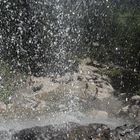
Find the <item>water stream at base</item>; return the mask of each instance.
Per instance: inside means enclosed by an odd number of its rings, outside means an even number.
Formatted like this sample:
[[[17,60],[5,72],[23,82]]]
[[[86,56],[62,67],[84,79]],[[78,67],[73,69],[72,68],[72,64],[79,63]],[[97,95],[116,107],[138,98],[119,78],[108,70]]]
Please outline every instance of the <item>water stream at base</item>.
[[[69,112],[65,113],[58,113],[54,114],[54,113],[47,115],[49,116],[43,115],[45,116],[39,116],[35,119],[23,120],[13,119],[15,120],[1,120],[0,124],[0,131],[4,131],[3,130],[7,131],[12,130],[17,131],[27,128],[29,128],[37,126],[44,126],[51,125],[55,126],[55,125],[60,127],[64,124],[72,122],[75,123],[82,125],[92,124],[94,123],[105,124],[112,128],[114,128],[116,127],[127,123],[127,121],[122,120],[124,119],[114,118],[104,118],[101,116],[96,116],[96,118],[92,118],[88,116],[87,115],[80,112]]]
[[[54,113],[47,115],[49,116],[43,115],[45,116],[39,116],[35,119],[27,120],[17,120],[19,119],[4,121],[6,120],[1,120],[0,125],[0,139],[3,140],[11,140],[12,135],[17,132],[24,129],[29,128],[35,127],[38,126],[42,126],[42,127],[51,125],[55,127],[57,129],[63,128],[67,127],[67,129],[69,128],[65,125],[68,123],[75,123],[80,125],[84,125],[85,126],[89,124],[104,124],[108,125],[111,129],[115,129],[118,126],[122,126],[122,125],[127,123],[127,124],[129,123],[123,120],[124,119],[110,118],[105,118],[102,116],[96,116],[96,118],[91,118],[85,114],[84,114],[80,112],[67,112],[63,113],[58,113],[54,114]]]

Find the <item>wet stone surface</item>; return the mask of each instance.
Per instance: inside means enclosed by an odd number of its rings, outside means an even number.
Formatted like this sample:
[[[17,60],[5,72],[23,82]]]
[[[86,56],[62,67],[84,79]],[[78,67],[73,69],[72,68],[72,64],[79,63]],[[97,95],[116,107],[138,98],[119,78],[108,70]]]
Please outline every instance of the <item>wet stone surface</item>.
[[[31,77],[33,82],[32,86],[28,86],[24,89],[19,90],[11,99],[11,103],[6,106],[1,116],[6,116],[10,118],[30,118],[38,116],[47,113],[53,112],[76,111],[87,112],[87,113],[94,109],[107,112],[107,114],[114,114],[114,111],[117,112],[119,111],[121,103],[122,102],[117,101],[113,95],[114,90],[109,81],[110,79],[105,75],[103,75],[99,74],[99,69],[93,66],[87,65],[85,63],[81,63],[79,66],[78,72],[72,74],[67,72],[64,76],[56,77],[54,81],[53,78],[45,77]],[[3,107],[1,104],[0,108],[2,108]]]
[[[128,126],[126,125],[118,127],[113,130],[110,129],[107,125],[101,124],[90,124],[86,126],[83,126],[78,124],[72,123],[68,123],[70,124],[63,124],[65,125],[63,128],[61,127],[56,128],[56,125],[55,127],[50,125],[51,126],[40,127],[36,127],[22,130],[16,133],[12,136],[12,140],[139,140],[140,138],[140,126]]]
[[[24,89],[19,90],[11,99],[11,103],[7,105],[3,103],[0,104],[0,111],[2,112],[0,115],[0,124],[2,124],[2,127],[6,125],[5,120],[9,121],[10,120],[13,122],[12,125],[9,123],[10,128],[5,131],[0,131],[0,140],[140,140],[140,126],[133,125],[129,126],[123,124],[127,123],[130,124],[134,122],[139,124],[140,120],[139,103],[139,96],[134,96],[127,105],[114,96],[114,89],[111,84],[109,77],[105,75],[101,74],[101,68],[96,67],[81,63],[79,66],[78,72],[72,74],[68,73],[65,75],[54,79],[47,77],[32,77],[33,82],[32,86],[28,86]],[[31,127],[27,120],[32,120]],[[5,130],[6,129],[1,128],[0,130]],[[25,122],[25,127],[22,126]],[[20,126],[20,129],[15,127]],[[121,99],[124,95],[122,93]],[[11,129],[17,129],[12,131]]]

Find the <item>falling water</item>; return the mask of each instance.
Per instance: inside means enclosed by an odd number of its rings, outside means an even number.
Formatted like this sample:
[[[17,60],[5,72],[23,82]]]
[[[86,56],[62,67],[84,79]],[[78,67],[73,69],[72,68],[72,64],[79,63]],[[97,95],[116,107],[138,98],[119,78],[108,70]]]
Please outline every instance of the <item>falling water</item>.
[[[113,117],[103,116],[106,112],[104,111],[110,111],[113,115],[113,109],[118,111],[121,104],[115,97],[111,97],[110,93],[115,91],[109,83],[105,85],[105,81],[102,76],[97,73],[98,69],[89,67],[81,64],[81,69],[76,64],[76,58],[78,54],[82,55],[84,49],[82,47],[82,40],[84,35],[84,28],[80,26],[82,26],[84,17],[88,15],[88,6],[93,5],[93,1],[79,0],[74,1],[72,0],[45,0],[45,3],[53,7],[53,11],[52,13],[55,17],[55,21],[51,23],[50,29],[55,31],[51,33],[53,37],[49,47],[52,50],[47,50],[46,55],[48,61],[50,58],[50,63],[44,66],[48,75],[42,80],[39,76],[39,84],[43,84],[43,90],[34,93],[30,87],[25,89],[21,89],[16,93],[20,93],[22,98],[27,97],[33,103],[35,102],[33,97],[40,96],[39,94],[44,92],[47,98],[50,98],[50,100],[46,99],[47,113],[34,115],[32,114],[34,118],[24,120],[17,118],[6,120],[3,117],[0,121],[0,130],[10,130],[9,134],[15,131],[20,130],[24,128],[32,127],[38,125],[38,126],[62,124],[70,122],[80,123],[78,124],[85,125],[91,123],[103,123],[108,125],[114,127],[118,126],[122,124],[124,120]],[[88,96],[90,97],[85,97],[85,90],[87,87],[87,83],[93,86],[97,86],[94,81],[99,82],[103,83],[102,91],[100,92],[100,96],[96,103],[92,94],[96,93],[95,87],[92,92],[88,90]],[[96,106],[96,108],[101,110],[99,113],[97,110],[97,115],[94,116],[94,111],[90,114],[92,117],[88,117],[88,111],[93,109],[93,106]],[[26,104],[27,107],[29,105],[25,103],[17,96],[12,98],[18,99],[17,104],[19,105]],[[49,78],[53,75],[59,75],[60,79],[56,77],[56,79]],[[56,87],[58,91],[55,93],[51,93],[52,89]],[[74,69],[76,67],[78,73],[76,73]],[[109,100],[104,99],[107,95]],[[78,80],[79,77],[84,80]],[[3,140],[10,139],[8,135],[8,138]],[[60,75],[63,76],[61,80]],[[2,137],[1,132],[0,133],[0,137]],[[112,103],[109,105],[110,102],[114,102]],[[101,94],[104,92],[106,94]],[[93,76],[95,80],[93,80]]]
[[[56,1],[52,1],[51,0],[50,5],[53,5],[54,10],[53,11],[53,16],[54,14],[57,20],[56,23],[53,23],[52,27],[55,31],[54,36],[53,35],[54,39],[51,43],[50,48],[52,48],[50,57],[51,56],[53,58],[52,63],[50,66],[50,70],[54,75],[53,71],[57,73],[58,74],[63,74],[66,72],[70,71],[74,71],[75,68],[73,67],[76,67],[76,59],[79,52],[80,56],[82,52],[82,44],[81,44],[83,36],[83,28],[80,27],[80,22],[84,17],[87,12],[86,10],[85,3],[84,1],[64,1],[58,0]],[[48,70],[48,66],[46,69]]]

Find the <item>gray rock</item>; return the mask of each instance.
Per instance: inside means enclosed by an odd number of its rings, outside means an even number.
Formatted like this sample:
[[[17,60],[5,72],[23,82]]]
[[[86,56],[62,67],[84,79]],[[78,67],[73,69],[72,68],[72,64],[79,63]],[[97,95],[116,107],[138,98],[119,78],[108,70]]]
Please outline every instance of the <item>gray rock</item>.
[[[139,140],[140,138],[140,126],[130,125],[132,126],[125,125],[118,127],[112,130],[106,125],[102,124],[90,124],[86,126],[81,125],[74,123],[70,123],[66,124],[63,124],[64,127],[56,127],[51,125],[42,127],[37,127],[26,129],[20,131],[15,133],[12,137],[12,140]]]
[[[71,123],[69,124],[64,124],[67,126],[63,128],[58,128],[58,129],[53,126],[37,127],[32,128],[28,129],[25,129],[18,132],[12,136],[12,140],[37,140],[39,139],[44,140],[48,139],[46,140],[87,140],[100,138],[98,139],[103,140],[109,140],[110,136],[110,130],[106,125],[100,124],[91,124],[87,126],[83,126],[78,124]]]
[[[129,107],[130,106],[126,106],[124,107],[119,111],[119,115],[124,116],[124,115],[128,115]]]
[[[35,92],[39,91],[43,88],[43,84],[39,84],[41,85],[33,86],[32,88],[33,92]]]
[[[124,99],[123,100],[126,98],[127,94],[125,93],[119,93],[119,95],[118,95],[120,99]]]
[[[138,95],[136,95],[131,98],[131,103],[134,104],[140,104],[140,96]]]

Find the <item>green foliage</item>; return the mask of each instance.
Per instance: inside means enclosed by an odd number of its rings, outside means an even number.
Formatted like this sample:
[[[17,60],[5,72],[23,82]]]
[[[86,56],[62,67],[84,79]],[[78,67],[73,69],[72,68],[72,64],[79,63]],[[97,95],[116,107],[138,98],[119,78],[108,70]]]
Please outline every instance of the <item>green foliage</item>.
[[[112,78],[119,77],[123,74],[122,73],[121,69],[113,68],[108,70],[104,73],[106,74],[110,77]]]
[[[139,40],[140,32],[140,13],[138,13],[134,11],[128,12],[127,11],[124,13],[119,13],[117,20],[118,21],[117,26],[116,36],[115,37],[117,44],[114,44],[116,47],[117,45],[120,50],[121,55],[119,56],[122,58],[121,61],[122,65],[127,68],[134,69],[139,69],[140,67],[140,38]]]
[[[106,18],[97,17],[97,19],[101,19],[101,23],[97,21],[93,20],[92,29],[96,29],[100,30],[98,31],[97,32],[99,36],[97,41],[94,36],[98,37],[97,36],[96,34],[92,33],[88,36],[92,37],[93,35],[92,42],[90,39],[90,54],[91,58],[95,58],[99,61],[106,63],[113,63],[120,66],[125,67],[123,68],[134,70],[135,68],[138,72],[140,69],[140,37],[139,39],[140,33],[140,12],[138,8],[130,5],[129,4],[130,8],[129,9],[120,7],[120,8],[113,7],[113,6],[108,9],[104,6],[104,11],[106,11]],[[94,42],[98,42],[99,45],[97,46],[94,45]],[[99,23],[96,25],[95,23]],[[122,6],[125,7],[125,5]]]

